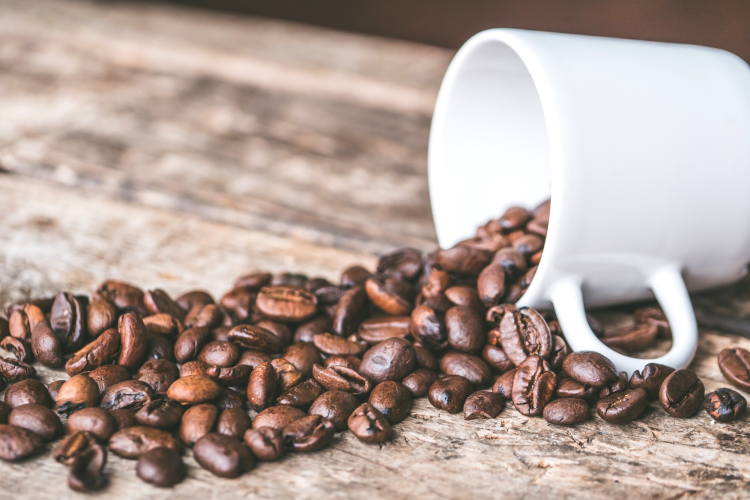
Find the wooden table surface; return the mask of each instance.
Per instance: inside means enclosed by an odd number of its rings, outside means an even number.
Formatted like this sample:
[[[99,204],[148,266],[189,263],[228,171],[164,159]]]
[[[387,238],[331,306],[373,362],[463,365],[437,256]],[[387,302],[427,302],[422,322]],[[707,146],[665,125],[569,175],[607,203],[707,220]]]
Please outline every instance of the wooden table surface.
[[[119,278],[176,293],[200,286],[220,296],[238,275],[253,269],[290,270],[337,279],[341,270],[357,261],[372,268],[380,252],[404,245],[431,251],[436,245],[426,181],[426,152],[431,112],[442,75],[453,54],[448,50],[259,19],[234,17],[172,7],[45,0],[3,0],[0,13],[0,304],[63,290],[89,293],[105,278]],[[362,445],[349,432],[338,435],[331,447],[312,455],[293,455],[277,463],[264,463],[237,480],[219,480],[197,466],[188,452],[189,478],[172,490],[155,489],[136,479],[133,462],[109,456],[109,487],[91,497],[104,498],[323,498],[624,498],[737,498],[750,496],[750,418],[727,424],[715,423],[703,412],[688,420],[671,419],[653,402],[636,422],[616,427],[596,418],[573,428],[549,426],[543,419],[523,417],[510,405],[492,421],[471,421],[436,410],[425,399],[414,401],[409,418],[395,426],[395,439],[381,446]],[[716,365],[716,354],[726,346],[749,346],[750,281],[694,298],[703,327],[695,368],[709,391],[727,385]],[[46,455],[18,464],[0,463],[1,498],[82,498],[66,488],[66,470]],[[40,369],[45,382],[65,377],[62,372]],[[601,313],[609,325],[623,321],[621,312]]]

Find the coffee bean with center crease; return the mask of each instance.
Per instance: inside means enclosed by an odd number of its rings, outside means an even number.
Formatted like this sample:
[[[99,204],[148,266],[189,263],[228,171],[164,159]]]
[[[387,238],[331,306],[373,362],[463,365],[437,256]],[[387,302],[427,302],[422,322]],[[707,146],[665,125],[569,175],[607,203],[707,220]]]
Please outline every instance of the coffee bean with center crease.
[[[313,376],[322,386],[328,390],[341,390],[356,395],[368,394],[372,388],[372,383],[370,379],[354,370],[344,366],[334,365],[324,368],[318,365],[314,365],[313,370]]]
[[[353,334],[366,312],[367,298],[367,293],[364,286],[356,286],[346,291],[336,305],[332,319],[332,329],[338,334],[343,336]]]
[[[726,422],[734,420],[741,416],[745,412],[747,405],[747,401],[741,394],[731,389],[721,388],[706,395],[703,404],[706,411],[713,419],[719,422]]]
[[[635,352],[642,350],[646,347],[656,338],[658,331],[658,326],[655,324],[648,323],[644,325],[639,325],[635,328],[628,327],[618,330],[607,336],[601,339],[602,343],[612,348],[618,348],[628,353]]]
[[[348,428],[360,441],[370,444],[376,444],[381,443],[389,439],[392,433],[392,427],[384,415],[374,407],[368,403],[364,403],[352,412],[347,421]]]
[[[436,263],[445,271],[451,273],[467,275],[477,275],[483,270],[492,259],[494,253],[488,250],[463,246],[454,246],[453,248],[437,250],[436,259]]]
[[[165,448],[155,448],[144,453],[140,456],[136,465],[136,473],[139,478],[145,482],[160,487],[170,487],[182,481],[188,471],[179,453],[173,449]]]
[[[353,370],[358,371],[361,365],[361,359],[355,356],[349,356],[351,355],[344,356],[334,355],[326,358],[325,362],[323,363],[326,368],[333,366],[343,366]]]
[[[180,321],[174,317],[168,314],[155,314],[142,319],[148,335],[162,335],[172,339],[176,338],[180,332],[184,330],[184,327]],[[198,325],[201,326],[209,326],[207,325]],[[189,326],[197,326],[192,324]]]
[[[121,316],[118,320],[118,331],[120,335],[120,352],[118,358],[117,364],[123,366],[132,371],[138,367],[146,351],[146,329],[141,318],[137,313],[129,312]]]
[[[256,411],[260,411],[272,405],[273,404],[277,388],[277,377],[276,372],[271,362],[267,362],[257,366],[250,374],[247,390],[247,396],[251,407]]]
[[[323,353],[329,355],[348,355],[359,356],[363,355],[368,348],[368,343],[355,340],[355,337],[346,338],[328,333],[313,336],[313,344]]]
[[[544,408],[554,395],[556,384],[556,375],[551,370],[547,361],[538,356],[530,356],[518,366],[513,382],[512,399],[514,405],[521,414],[528,416],[534,416],[541,415]]]
[[[145,426],[163,429],[171,429],[175,427],[180,423],[184,410],[182,405],[176,401],[162,397],[150,401],[135,413],[135,417],[138,423]]]
[[[205,373],[221,385],[226,387],[235,386],[242,386],[247,385],[252,369],[249,365],[238,365],[237,366],[226,368],[220,368],[216,366],[212,366],[206,369]]]
[[[567,378],[563,379],[559,379],[555,394],[556,398],[566,398],[583,399],[589,401],[598,399],[600,389],[589,386],[586,386],[572,379]]]
[[[409,300],[399,292],[403,287],[399,282],[398,278],[394,277],[386,278],[382,280],[376,277],[371,277],[366,281],[365,288],[367,294],[371,301],[379,308],[390,315],[399,316],[409,314],[413,307]]]
[[[610,423],[617,424],[621,424],[629,422],[638,417],[645,409],[648,398],[646,391],[641,388],[636,388],[613,394],[599,400],[596,407],[598,413],[601,418]]]
[[[272,319],[290,322],[297,322],[305,320],[315,314],[317,307],[317,300],[315,296],[305,291],[289,287],[281,286],[263,287],[259,292],[256,300],[256,304],[258,308],[263,314]]]
[[[628,388],[628,380],[626,372],[618,372],[618,380],[608,385],[601,388],[599,392],[599,398],[603,398],[615,393],[623,391]]]
[[[214,404],[204,403],[189,408],[182,417],[179,430],[179,437],[186,446],[191,447],[202,437],[214,430],[219,411]]]
[[[410,341],[399,338],[391,338],[371,347],[364,355],[359,370],[362,375],[378,383],[388,380],[401,380],[413,370],[416,364],[416,353]]]
[[[509,400],[512,396],[513,383],[517,369],[513,367],[513,369],[505,373],[497,379],[492,388],[492,392],[498,393],[505,398]]]
[[[131,379],[130,372],[124,367],[117,365],[103,365],[88,373],[87,376],[93,380],[97,384],[100,394],[103,394],[108,388],[117,383]]]
[[[438,314],[434,309],[425,305],[419,305],[412,312],[411,332],[415,339],[427,347],[434,350],[439,349],[444,349],[448,344],[447,332],[443,316]]]
[[[282,431],[269,427],[260,427],[256,429],[248,429],[244,435],[244,441],[252,451],[256,458],[263,461],[271,461],[280,458],[284,453],[284,445]]]
[[[395,424],[404,419],[407,415],[411,405],[411,395],[409,391],[405,386],[398,382],[392,381],[386,381],[377,385],[371,393],[368,402],[385,416],[391,424]]]
[[[288,347],[282,356],[282,358],[288,361],[301,373],[308,378],[312,376],[312,368],[314,364],[322,364],[323,362],[319,349],[314,344],[307,342],[303,342],[294,344]]]
[[[430,270],[427,276],[426,282],[422,288],[422,295],[426,297],[435,297],[445,292],[450,287],[451,283],[450,274],[441,269],[433,267]]]
[[[509,359],[518,367],[528,356],[534,355],[546,359],[552,351],[552,337],[547,324],[543,317],[534,309],[524,307],[506,313],[501,322],[500,326],[502,347]]]
[[[121,345],[119,332],[116,329],[112,328],[107,330],[93,341],[74,354],[65,364],[65,370],[71,376],[79,374],[83,372],[92,370],[100,366],[105,365],[113,361],[118,355]]]
[[[244,287],[256,291],[271,283],[273,276],[269,273],[261,271],[256,271],[242,276],[235,281],[234,287]]]
[[[568,376],[574,380],[586,386],[590,386],[599,388],[618,379],[618,373],[615,368],[613,363],[606,357],[594,351],[579,351],[570,354],[565,359],[563,363],[563,369]]]
[[[554,371],[558,372],[562,371],[562,366],[565,358],[572,352],[563,338],[557,335],[552,335],[552,351],[549,357],[550,366]]]
[[[470,395],[466,400],[464,404],[464,416],[465,420],[483,419],[492,419],[496,417],[504,407],[504,398],[500,395],[496,393],[488,391],[479,391]]]
[[[332,440],[335,432],[333,423],[326,419],[318,415],[308,415],[289,424],[282,431],[283,438],[287,448],[301,452],[313,452],[329,444]]]
[[[167,391],[167,396],[183,404],[198,404],[210,401],[215,399],[221,395],[221,387],[213,380],[210,377],[202,375],[192,375],[194,376],[183,377],[174,382]]]
[[[524,255],[519,251],[512,248],[503,248],[494,254],[492,260],[492,264],[498,264],[504,269],[506,276],[506,283],[509,281],[514,281],[527,272],[527,264]]]
[[[750,391],[750,351],[739,347],[727,348],[721,351],[718,357],[719,368],[727,380],[733,385],[745,391]]]
[[[89,335],[95,338],[102,334],[105,331],[116,326],[117,312],[113,303],[101,297],[95,297],[87,309],[87,328]]]
[[[60,420],[56,413],[44,406],[32,403],[15,407],[8,416],[8,424],[26,429],[35,433],[45,442],[53,440],[62,430],[62,425]]]
[[[108,409],[130,409],[137,411],[149,402],[154,396],[154,392],[148,384],[137,380],[129,380],[113,385],[102,395],[100,404],[101,408]]]
[[[259,326],[249,325],[237,325],[231,329],[228,335],[228,340],[246,349],[251,349],[274,354],[283,352],[284,345],[281,339],[268,330]]]
[[[13,425],[0,424],[0,460],[9,461],[19,461],[41,451],[44,446],[42,439],[35,433],[29,430]]]
[[[478,388],[484,387],[490,384],[491,376],[491,371],[489,367],[482,359],[477,356],[460,352],[450,351],[445,354],[440,362],[440,370],[449,375],[456,375],[464,377]]]
[[[147,384],[157,393],[166,393],[169,388],[176,380],[180,378],[180,372],[176,365],[171,361],[164,359],[153,359],[145,362],[139,369],[136,375],[136,379]]]
[[[50,325],[42,314],[42,319],[32,326],[30,343],[32,348],[32,351],[36,359],[45,366],[53,368],[62,366],[62,348]]]
[[[465,377],[454,375],[447,375],[436,380],[431,386],[428,393],[429,402],[435,407],[446,411],[449,413],[457,413],[462,410],[465,401],[472,391],[472,385]]]
[[[436,371],[431,370],[424,368],[418,368],[415,370],[402,380],[402,384],[408,389],[414,399],[415,398],[426,396],[430,387],[439,377]]]
[[[221,307],[231,315],[236,320],[242,322],[246,321],[251,314],[255,304],[257,293],[246,287],[236,287],[225,294],[220,300]]]
[[[323,387],[314,379],[309,379],[294,387],[278,398],[278,404],[293,406],[304,410],[310,407],[310,406],[324,391]]]
[[[386,316],[367,319],[362,322],[359,327],[358,332],[359,337],[372,344],[375,344],[394,337],[403,338],[407,338],[410,334],[411,320],[411,316]]]
[[[29,363],[33,362],[33,356],[31,346],[27,340],[13,337],[4,337],[0,343],[0,348],[7,350],[20,362]]]
[[[27,379],[32,378],[36,375],[36,371],[34,367],[28,364],[14,360],[0,357],[0,375],[12,383]]]
[[[185,327],[189,328],[196,327],[203,327],[211,329],[218,327],[225,321],[225,314],[220,307],[214,304],[208,304],[206,305],[196,305],[185,317]]]
[[[182,446],[179,441],[168,432],[163,430],[142,426],[135,426],[123,429],[115,433],[109,440],[109,449],[118,456],[129,459],[137,459],[144,453],[155,448],[164,447],[172,449],[181,453]]]
[[[71,435],[80,432],[88,432],[95,436],[100,442],[107,442],[112,435],[118,430],[116,421],[108,411],[101,408],[89,407],[76,411],[69,416],[66,424],[67,430]]]
[[[56,402],[58,412],[63,413],[70,413],[86,407],[91,408],[99,405],[100,397],[99,389],[95,381],[85,374],[76,375],[65,381],[58,391]]]
[[[103,298],[113,303],[119,311],[135,311],[143,313],[147,313],[143,300],[144,294],[142,290],[134,286],[124,282],[115,280],[108,280],[100,284],[95,293],[95,295]]]
[[[160,289],[146,291],[143,298],[144,304],[151,315],[160,314],[168,314],[180,320],[184,319],[185,311],[164,291]]]
[[[665,365],[654,363],[647,363],[642,371],[634,371],[629,382],[631,388],[643,388],[647,393],[649,399],[657,399],[661,385],[666,377],[672,373],[675,369]]]
[[[543,413],[544,419],[549,423],[557,425],[575,425],[588,420],[589,414],[589,407],[585,400],[576,398],[565,398],[552,401],[545,406]]]
[[[46,388],[43,383],[35,379],[27,379],[22,381],[12,384],[6,389],[5,396],[5,401],[9,406],[13,408],[30,403],[35,403],[48,407],[52,406],[52,401]]]
[[[193,456],[200,466],[217,476],[225,478],[235,478],[254,467],[254,457],[249,448],[243,443],[234,438],[217,433],[211,433],[204,436],[196,442],[193,451]]]
[[[57,295],[50,311],[50,325],[61,346],[63,353],[72,353],[80,349],[84,342],[87,334],[87,317],[85,305],[73,295],[66,292]]]
[[[703,402],[704,394],[705,390],[702,382],[694,371],[689,369],[681,369],[675,371],[664,379],[659,391],[659,401],[666,412],[675,417],[680,418],[687,418],[693,416],[700,408]]]
[[[79,431],[69,435],[57,444],[53,451],[52,455],[56,462],[66,465],[71,465],[75,458],[85,452],[90,448],[97,444],[97,439],[95,435],[86,431]]]
[[[471,308],[464,306],[457,306],[448,310],[445,315],[445,323],[448,334],[448,342],[451,347],[456,350],[469,353],[474,353],[480,350],[486,342],[487,338],[483,326],[483,319],[481,315]]]

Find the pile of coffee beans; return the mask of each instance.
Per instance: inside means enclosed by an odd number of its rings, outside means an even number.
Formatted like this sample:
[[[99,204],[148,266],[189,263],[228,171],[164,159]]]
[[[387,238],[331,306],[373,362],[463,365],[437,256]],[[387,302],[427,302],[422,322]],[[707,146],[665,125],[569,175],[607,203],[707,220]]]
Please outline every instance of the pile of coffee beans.
[[[310,453],[327,446],[338,432],[349,430],[363,443],[380,444],[390,439],[392,427],[408,415],[412,399],[426,396],[434,407],[472,419],[492,419],[502,412],[508,399],[522,415],[541,417],[555,425],[576,425],[589,419],[591,405],[604,421],[620,425],[639,417],[649,400],[657,400],[669,415],[686,419],[703,407],[717,421],[731,421],[743,413],[747,401],[736,391],[722,388],[704,397],[704,385],[692,370],[649,364],[628,379],[609,359],[595,352],[571,352],[554,314],[514,305],[530,285],[543,252],[550,206],[548,201],[532,211],[516,207],[478,229],[475,237],[427,255],[415,249],[402,249],[382,256],[374,272],[358,266],[345,269],[338,284],[297,274],[256,272],[243,276],[217,301],[206,291],[194,290],[175,298],[158,289],[145,291],[124,281],[105,280],[90,297],[67,293],[10,305],[0,323],[0,347],[11,354],[0,360],[0,384],[10,383],[0,407],[0,460],[17,461],[45,450],[45,444],[59,439],[51,458],[69,468],[69,487],[78,491],[92,491],[105,485],[107,453],[134,460],[139,479],[164,488],[182,481],[187,471],[181,455],[187,446],[200,466],[220,477],[235,478],[252,468],[256,462],[277,460],[287,453]],[[670,326],[659,308],[635,310],[634,327],[606,333],[594,317],[588,318],[593,330],[613,349],[628,353],[643,349],[658,337],[671,338]],[[744,390],[750,390],[750,352],[739,348],[722,351],[718,364],[729,381]],[[33,361],[52,368],[63,367],[70,378],[45,385],[37,379]]]

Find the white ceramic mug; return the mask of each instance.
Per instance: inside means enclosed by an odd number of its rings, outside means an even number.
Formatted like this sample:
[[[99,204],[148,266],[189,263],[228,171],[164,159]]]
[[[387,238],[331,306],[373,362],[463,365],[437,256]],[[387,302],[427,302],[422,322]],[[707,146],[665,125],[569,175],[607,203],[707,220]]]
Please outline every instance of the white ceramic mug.
[[[495,28],[475,35],[458,51],[445,76],[436,105],[429,144],[429,177],[431,200],[439,242],[444,248],[473,235],[474,228],[515,205],[532,207],[551,196],[552,206],[544,253],[535,277],[518,305],[546,308],[552,305],[572,350],[598,350],[628,374],[652,361],[679,368],[689,365],[697,348],[697,325],[688,292],[730,283],[744,276],[750,256],[750,71],[746,63],[728,52],[704,47]],[[603,345],[587,325],[584,308],[645,299],[655,296],[664,310],[673,331],[673,345],[667,355],[651,361],[623,356]]]

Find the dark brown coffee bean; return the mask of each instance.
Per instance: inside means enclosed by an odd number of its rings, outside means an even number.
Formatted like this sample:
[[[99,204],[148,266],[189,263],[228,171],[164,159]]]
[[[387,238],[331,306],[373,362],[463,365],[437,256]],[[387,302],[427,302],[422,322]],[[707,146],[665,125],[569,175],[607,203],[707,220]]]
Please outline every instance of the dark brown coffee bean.
[[[488,365],[482,359],[477,356],[460,352],[450,351],[445,354],[440,362],[440,370],[449,375],[456,375],[464,377],[477,387],[485,387],[490,383],[491,377],[491,371]]]
[[[520,413],[527,416],[534,416],[541,415],[544,408],[554,395],[556,384],[556,375],[551,370],[548,363],[539,356],[530,356],[518,366],[513,383],[512,396],[513,403]]]
[[[167,392],[167,396],[183,404],[198,404],[210,401],[216,399],[221,393],[221,387],[213,380],[209,377],[204,375],[195,375],[193,376],[183,377],[175,381],[170,387]]]
[[[513,369],[505,373],[497,379],[492,388],[491,391],[497,393],[509,400],[512,396],[513,383],[517,369],[513,367]]]
[[[391,338],[374,346],[364,354],[359,370],[361,374],[377,383],[389,380],[395,380],[400,381],[413,370],[416,364],[416,353],[410,342],[404,339],[398,338]]]
[[[253,421],[253,428],[257,429],[261,427],[271,427],[275,429],[282,430],[290,423],[307,415],[300,409],[290,406],[275,406],[261,410]]]
[[[135,371],[141,362],[146,350],[146,329],[141,318],[137,313],[129,312],[119,317],[118,322],[118,331],[120,335],[120,351],[117,363],[131,371]]]
[[[0,460],[15,462],[21,460],[39,452],[44,448],[44,444],[41,438],[35,433],[26,429],[12,425],[0,424]]]
[[[675,417],[680,418],[687,418],[693,416],[700,408],[703,402],[705,390],[702,382],[694,371],[689,369],[681,369],[673,372],[664,379],[659,391],[659,399],[662,406],[666,412]]]
[[[313,344],[323,353],[330,355],[348,356],[347,355],[359,356],[363,355],[368,348],[368,343],[354,340],[355,337],[346,338],[328,333],[313,336]]]
[[[342,273],[340,283],[346,288],[351,288],[357,286],[363,286],[367,279],[372,276],[372,273],[366,269],[360,266],[353,266],[344,270]]]
[[[333,423],[326,419],[318,415],[308,415],[292,422],[285,427],[282,432],[283,438],[287,448],[301,452],[313,452],[329,444],[332,440],[335,432]]]
[[[318,382],[313,379],[310,379],[292,388],[281,396],[278,400],[278,405],[290,405],[305,410],[323,393],[324,389]]]
[[[411,316],[386,316],[367,319],[361,323],[358,332],[359,337],[369,343],[374,344],[381,342],[390,338],[406,338],[410,336],[411,322]]]
[[[187,329],[181,333],[175,341],[174,354],[176,361],[180,363],[184,363],[193,359],[197,356],[202,348],[208,341],[210,336],[210,332],[207,328],[201,327],[195,327]]]
[[[616,393],[599,400],[596,407],[598,413],[600,417],[609,423],[618,424],[628,423],[638,417],[645,409],[648,398],[645,389],[637,388],[621,392]]]
[[[99,405],[100,397],[99,389],[95,381],[86,375],[81,374],[73,376],[69,379],[59,388],[57,396],[55,400],[57,406],[58,412],[68,413],[83,408],[90,407],[95,407]]]
[[[53,458],[59,463],[70,466],[75,458],[85,452],[90,448],[97,444],[96,436],[89,432],[83,431],[70,434],[57,444],[52,453]]]
[[[745,391],[750,391],[750,351],[739,347],[727,348],[721,351],[718,357],[718,364],[721,371],[727,380],[733,385]]]
[[[229,367],[235,365],[239,359],[241,352],[237,344],[231,342],[221,341],[213,341],[205,345],[198,356],[198,360],[202,361],[208,365],[222,367]]]
[[[513,248],[521,253],[525,256],[529,257],[542,249],[544,245],[544,240],[539,235],[533,234],[528,234],[519,237],[513,244]]]
[[[367,303],[367,293],[364,286],[356,286],[346,291],[336,305],[332,317],[332,329],[338,334],[343,336],[351,334],[355,332],[366,311],[365,307]]]
[[[181,295],[174,300],[180,306],[182,310],[186,312],[196,305],[202,305],[215,304],[215,301],[211,295],[211,294],[203,290],[191,290]],[[267,274],[269,282],[270,280],[270,274]],[[238,286],[244,286],[243,284]]]
[[[506,313],[515,311],[518,308],[512,304],[500,304],[489,309],[485,316],[487,322],[496,325],[496,328],[491,331],[487,342],[495,346],[500,346],[501,335],[499,330],[499,326]]]
[[[166,398],[158,398],[150,401],[135,413],[135,419],[139,425],[162,429],[173,429],[179,424],[182,418],[184,410],[182,405],[176,401]]]
[[[604,356],[594,351],[581,351],[572,353],[566,357],[563,363],[563,369],[569,377],[584,385],[599,388],[618,379],[618,374],[612,362]]]
[[[525,291],[530,285],[535,275],[537,270],[536,266],[529,269],[520,280],[518,283],[521,289]]]
[[[480,274],[478,280],[477,285],[479,296],[486,307],[492,307],[498,303],[505,293],[505,269],[499,264],[491,264],[484,268]]]
[[[132,459],[137,459],[144,453],[155,448],[166,447],[174,450],[180,454],[182,447],[179,441],[166,431],[149,427],[141,426],[135,426],[123,429],[115,433],[109,440],[109,447],[110,451],[123,458]]]
[[[601,339],[604,344],[612,348],[618,348],[628,353],[632,353],[642,350],[646,347],[655,339],[658,332],[657,324],[649,323],[634,329],[629,328],[621,329],[608,336]]]
[[[300,384],[304,379],[303,375],[289,362],[282,358],[273,359],[271,363],[277,375],[277,393],[281,394],[287,391],[293,387]]]
[[[7,418],[11,411],[12,411],[12,407],[4,402],[0,402],[0,424],[6,424],[7,422]]]
[[[116,329],[110,329],[103,332],[100,336],[77,352],[66,362],[65,369],[70,376],[74,376],[83,372],[92,370],[98,367],[109,363],[116,359],[120,350],[120,335]]]
[[[487,337],[484,331],[482,316],[474,310],[465,306],[456,306],[447,311],[445,315],[445,323],[448,334],[448,342],[451,347],[459,351],[471,353],[479,351],[486,342]]]
[[[291,344],[293,339],[293,335],[289,327],[283,323],[265,319],[255,323],[256,326],[266,329],[277,337],[281,341],[284,346]]]
[[[498,264],[504,269],[506,277],[506,283],[514,281],[518,279],[527,272],[527,264],[523,253],[513,248],[503,248],[496,252],[492,259],[492,264]]]
[[[139,425],[135,417],[135,412],[131,410],[127,409],[118,409],[116,410],[109,410],[110,415],[113,417],[116,423],[116,427],[118,431],[129,427],[133,427]]]
[[[547,324],[541,315],[534,309],[524,307],[513,311],[509,311],[503,318],[500,325],[502,347],[509,359],[518,367],[528,356],[538,356],[546,359],[552,351],[552,338]]]
[[[136,287],[125,282],[114,280],[108,280],[99,285],[96,291],[95,295],[107,300],[114,304],[119,311],[135,311],[145,313],[146,309],[143,300],[143,291]]]
[[[90,407],[92,408],[84,408],[73,413],[69,416],[66,425],[68,432],[71,434],[82,432],[88,432],[95,436],[99,441],[107,442],[112,435],[118,430],[116,421],[108,411],[101,408]]]
[[[154,289],[145,293],[143,298],[144,304],[151,315],[159,314],[168,314],[180,320],[184,319],[185,311],[164,291],[160,289]]]
[[[304,289],[304,284],[308,281],[308,277],[304,274],[299,273],[283,272],[272,277],[271,284],[273,286],[279,286],[300,289]]]
[[[97,337],[107,330],[116,326],[117,313],[114,304],[108,300],[96,296],[87,309],[87,330],[92,337]]]
[[[12,383],[27,379],[32,378],[36,375],[36,371],[33,366],[19,361],[0,357],[0,375]]]
[[[254,309],[257,296],[257,292],[247,287],[237,287],[226,293],[220,300],[220,304],[235,320],[240,322],[245,321],[250,317]]]
[[[588,420],[589,414],[589,408],[587,403],[583,399],[573,398],[566,398],[552,401],[545,406],[543,413],[544,419],[549,423],[557,425],[574,425],[579,424]]]
[[[532,215],[529,211],[521,207],[510,207],[501,217],[498,222],[501,229],[507,232],[518,229],[523,228],[527,222],[531,219]]]
[[[398,293],[399,285],[392,286],[398,282],[398,278],[392,278],[392,282],[383,281],[375,277],[371,277],[366,281],[365,288],[367,295],[376,306],[388,314],[396,316],[400,316],[410,314],[413,307],[407,298]]]
[[[259,310],[265,315],[272,319],[283,321],[296,322],[305,320],[315,314],[317,307],[317,300],[315,296],[305,291],[289,287],[281,286],[263,287],[258,294],[256,304]]]
[[[106,463],[107,453],[106,449],[96,443],[88,449],[74,458],[73,458],[70,468],[68,478],[68,485],[72,490],[80,492],[89,492],[102,488],[106,482],[106,478],[103,473],[104,468]]]
[[[257,366],[250,374],[247,391],[248,400],[252,408],[256,411],[260,411],[272,405],[274,401],[277,388],[277,384],[278,378],[275,370],[270,361]]]
[[[402,384],[408,389],[412,397],[417,398],[426,396],[430,387],[438,378],[437,372],[426,368],[418,368],[415,370],[402,380]]]
[[[30,342],[33,354],[38,361],[44,365],[51,368],[62,366],[62,348],[59,342],[47,320],[43,318],[32,326]]]
[[[259,365],[268,362],[270,363],[272,359],[267,353],[251,349],[243,351],[239,360],[237,364],[250,366],[254,369]]]
[[[489,250],[482,249],[465,246],[456,246],[449,249],[442,249],[437,252],[436,257],[436,263],[445,271],[451,273],[467,275],[476,275],[480,273],[485,266],[492,260],[493,252]]]
[[[477,291],[476,287],[465,285],[457,285],[451,287],[446,290],[444,296],[450,305],[469,307],[479,313],[484,314],[485,307]],[[450,308],[449,306],[445,311]]]
[[[404,419],[407,415],[411,405],[411,395],[409,391],[405,386],[398,382],[390,381],[386,381],[379,384],[375,387],[370,395],[368,402],[385,416],[391,424],[395,424]]]
[[[346,367],[355,371],[359,371],[361,364],[361,359],[355,356],[348,355],[344,356],[335,355],[333,356],[329,356],[325,361],[323,366],[327,368],[334,365],[338,366],[342,366]]]
[[[47,388],[52,401],[56,401],[60,389],[65,382],[65,380],[57,380],[49,384]]]
[[[86,308],[74,295],[64,292],[57,295],[53,304],[50,314],[50,324],[53,331],[59,342],[64,353],[73,353],[80,349],[84,342],[87,334],[87,317]]]
[[[618,373],[618,380],[608,385],[601,388],[599,392],[599,398],[603,398],[615,393],[623,391],[628,388],[628,380],[626,372],[623,371]]]
[[[451,281],[450,274],[438,268],[431,268],[428,275],[425,283],[422,288],[422,294],[426,297],[436,297],[439,295],[444,293],[451,285]]]
[[[207,371],[210,367],[201,361],[194,360],[184,363],[180,368],[180,372],[179,374],[180,378],[197,375],[207,375]]]
[[[472,391],[472,385],[465,377],[454,375],[447,375],[435,381],[431,386],[428,393],[428,399],[433,406],[451,413],[457,413],[461,411],[465,401]]]
[[[205,403],[190,407],[183,415],[179,430],[179,437],[186,446],[191,447],[202,437],[209,433],[214,429],[219,412],[218,408],[214,404]]]
[[[572,379],[566,378],[564,379],[558,379],[558,385],[555,392],[555,396],[558,398],[565,398],[584,399],[588,401],[597,400],[600,389],[589,386],[586,386]]]
[[[656,363],[650,363],[643,367],[643,373],[636,370],[630,378],[630,387],[634,389],[639,387],[645,390],[648,395],[649,399],[655,399],[659,397],[659,389],[667,376],[674,371],[674,368]]]
[[[271,427],[260,427],[256,429],[248,429],[244,435],[244,441],[258,459],[264,461],[271,461],[280,458],[284,453],[284,445],[282,431]]]
[[[428,348],[433,350],[442,349],[448,346],[447,332],[443,317],[438,315],[435,310],[425,305],[420,305],[414,309],[411,316],[412,320],[411,328],[411,332],[414,338]]]
[[[312,340],[315,335],[324,333],[330,331],[339,331],[333,327],[333,322],[331,316],[319,316],[300,324],[295,331],[293,342],[296,343],[301,343],[312,342]]]
[[[515,366],[502,349],[488,344],[483,347],[481,355],[483,359],[490,367],[494,371],[502,374],[514,368]]]
[[[227,320],[227,316],[220,306],[213,304],[209,304],[205,305],[197,305],[192,308],[185,317],[185,327],[189,328],[198,327],[202,327],[212,329],[219,327]]]
[[[194,458],[202,467],[217,476],[225,478],[236,478],[254,467],[254,457],[249,448],[243,443],[234,438],[218,433],[209,433],[196,442],[193,451]]]
[[[170,339],[175,339],[184,328],[181,322],[174,317],[168,314],[155,314],[142,319],[148,335],[161,335],[169,338]],[[197,326],[192,324],[189,326]],[[197,325],[200,326],[207,326],[205,325]]]
[[[741,416],[745,412],[747,405],[747,401],[741,394],[731,389],[721,388],[706,395],[703,404],[706,411],[714,420],[721,422],[726,422],[734,420]]]
[[[32,403],[15,407],[8,416],[8,424],[26,429],[38,435],[43,441],[47,442],[55,439],[62,430],[62,424],[56,413],[44,406]]]
[[[244,348],[256,350],[269,353],[278,353],[282,352],[284,348],[284,344],[278,337],[268,330],[259,326],[249,325],[238,325],[231,329],[228,336],[230,341],[235,343]]]
[[[346,392],[335,390],[331,390],[320,395],[311,405],[308,413],[311,415],[318,415],[332,422],[336,431],[341,431],[347,429],[347,420],[352,413],[360,404],[354,396]]]
[[[247,400],[246,394],[244,389],[239,387],[225,388],[222,387],[219,397],[213,401],[220,410],[224,410],[234,408],[245,408],[245,403]]]
[[[322,386],[328,390],[341,390],[356,395],[368,394],[372,388],[372,383],[369,378],[345,366],[334,365],[324,368],[319,365],[313,365],[313,376]]]
[[[139,478],[145,482],[160,487],[170,487],[182,481],[188,471],[179,453],[173,449],[165,448],[155,448],[142,454],[139,458],[136,465],[136,473]]]
[[[28,363],[33,362],[33,356],[31,346],[27,340],[8,336],[4,338],[0,342],[0,348],[4,349],[13,354],[17,361]]]
[[[466,420],[483,419],[492,419],[496,417],[505,406],[504,398],[497,393],[488,391],[478,391],[468,396],[464,404],[464,417]]]
[[[291,345],[283,354],[282,358],[288,361],[301,373],[306,377],[312,377],[312,366],[315,364],[322,364],[323,362],[319,349],[313,343],[304,342]]]
[[[100,395],[103,394],[108,388],[117,383],[132,379],[128,369],[118,365],[103,365],[86,374],[97,384]]]
[[[364,403],[352,412],[347,421],[348,428],[360,441],[370,444],[379,444],[389,439],[392,433],[392,427],[384,415],[374,407],[368,403]]]
[[[147,384],[157,393],[166,393],[169,388],[180,376],[179,370],[173,362],[163,359],[153,359],[145,362],[137,372],[136,379]]]
[[[564,359],[572,352],[563,338],[557,335],[552,335],[552,351],[549,357],[550,366],[554,371],[558,372],[562,371]]]
[[[408,280],[413,280],[419,277],[422,271],[423,263],[422,252],[416,249],[410,248],[403,248],[381,256],[378,262],[377,273],[384,275],[394,274]]]
[[[154,392],[148,384],[137,380],[130,380],[118,383],[108,388],[101,398],[100,407],[106,409],[120,409],[125,408],[137,411],[149,402],[154,396]]]
[[[220,414],[216,424],[216,430],[218,433],[233,437],[239,440],[242,440],[245,433],[251,426],[251,419],[245,410],[240,408],[231,408],[223,411]]]
[[[671,328],[665,315],[661,309],[654,307],[637,308],[633,313],[636,323],[641,324],[655,324],[658,329],[658,334],[663,338],[671,340],[672,336]]]
[[[10,407],[14,408],[25,404],[34,403],[48,407],[52,406],[52,401],[46,388],[43,383],[35,379],[28,379],[12,384],[8,387],[5,393],[5,401]]]
[[[253,368],[247,365],[237,365],[237,366],[226,368],[221,368],[214,366],[208,368],[205,373],[221,385],[225,387],[238,386],[246,386]]]

